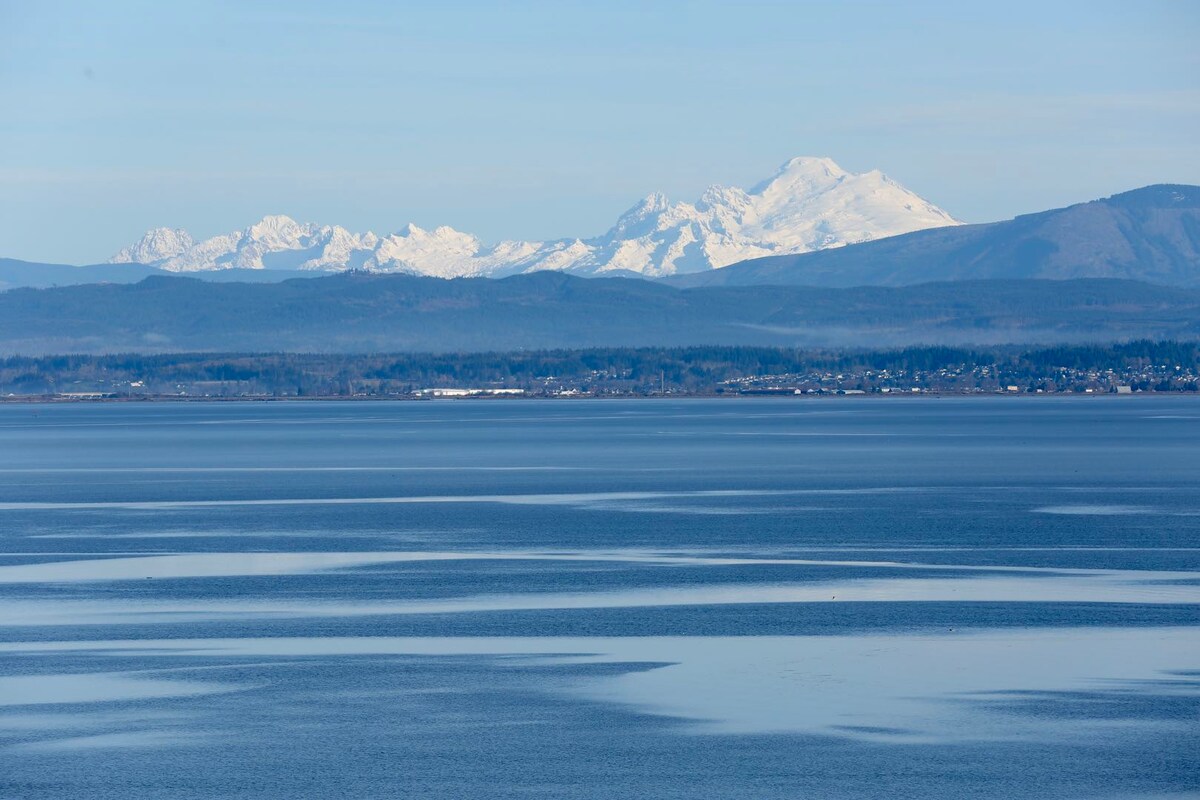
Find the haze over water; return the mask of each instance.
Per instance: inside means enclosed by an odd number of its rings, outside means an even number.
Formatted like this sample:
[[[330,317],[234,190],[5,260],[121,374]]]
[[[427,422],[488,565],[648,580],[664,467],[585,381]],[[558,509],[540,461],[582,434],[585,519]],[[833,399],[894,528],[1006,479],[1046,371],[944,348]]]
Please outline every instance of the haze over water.
[[[1200,788],[1200,402],[1191,397],[938,399],[0,405],[0,796],[25,798],[362,797],[1144,798],[1194,796]]]

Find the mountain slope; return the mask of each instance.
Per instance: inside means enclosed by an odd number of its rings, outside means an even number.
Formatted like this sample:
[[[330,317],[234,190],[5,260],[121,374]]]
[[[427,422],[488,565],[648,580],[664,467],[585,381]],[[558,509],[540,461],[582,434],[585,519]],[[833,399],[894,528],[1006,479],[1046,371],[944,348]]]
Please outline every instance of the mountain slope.
[[[693,286],[776,284],[824,286],[908,285],[931,281],[1008,278],[1070,279],[1077,278],[1118,278],[1181,286],[1200,287],[1200,186],[1156,185],[1069,207],[1017,217],[1009,221],[921,231],[846,248],[799,255],[768,257],[736,264],[714,273],[670,279],[678,285]]]
[[[355,272],[335,276],[253,284],[210,282],[183,277],[154,276],[136,284],[89,285],[40,290],[20,289],[0,293],[0,353],[159,352],[194,350],[343,352],[440,351],[635,345],[747,344],[810,346],[1110,341],[1133,338],[1200,339],[1200,292],[1124,281],[968,281],[899,288],[832,289],[766,286],[679,289],[644,280],[590,279],[545,272],[499,280],[443,279]]]
[[[543,242],[505,241],[488,246],[472,235],[441,226],[429,232],[411,224],[391,235],[355,234],[342,227],[299,223],[285,216],[269,216],[246,229],[197,242],[183,229],[157,228],[114,256],[112,262],[142,262],[174,273],[222,269],[295,269],[336,271],[353,268],[444,277],[499,276],[542,270],[569,271],[578,274],[629,272],[650,276],[706,271],[758,256],[815,251],[926,228],[958,224],[950,215],[876,171],[853,175],[826,158],[794,158],[783,165],[774,177],[748,190],[713,185],[694,203],[670,203],[662,194],[652,194],[629,210],[601,237]]]

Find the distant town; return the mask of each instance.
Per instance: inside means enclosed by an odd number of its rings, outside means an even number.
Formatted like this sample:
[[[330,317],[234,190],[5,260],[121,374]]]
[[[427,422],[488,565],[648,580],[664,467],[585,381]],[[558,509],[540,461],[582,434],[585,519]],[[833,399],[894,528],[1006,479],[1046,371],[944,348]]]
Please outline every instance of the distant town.
[[[746,347],[616,348],[502,353],[333,355],[321,354],[253,354],[77,355],[0,358],[0,400],[361,398],[422,399],[473,399],[531,397],[608,397],[784,395],[813,396],[947,394],[967,395],[1192,393],[1200,390],[1200,344],[1144,341],[1107,346],[965,349],[934,347],[879,351],[830,352]]]

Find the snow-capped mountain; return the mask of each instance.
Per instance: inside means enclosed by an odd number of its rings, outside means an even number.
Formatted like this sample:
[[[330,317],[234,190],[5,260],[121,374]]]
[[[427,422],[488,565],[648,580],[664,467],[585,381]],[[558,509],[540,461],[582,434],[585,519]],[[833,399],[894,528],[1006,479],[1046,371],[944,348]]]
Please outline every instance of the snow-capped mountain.
[[[196,243],[187,231],[182,229],[157,228],[148,232],[135,244],[123,249],[110,259],[110,263],[137,263],[150,264],[161,263],[180,254],[193,247]]]
[[[652,194],[630,209],[601,237],[540,242],[506,241],[487,246],[474,236],[445,226],[428,231],[411,224],[391,235],[355,234],[342,227],[299,223],[285,216],[269,216],[246,229],[197,242],[182,229],[157,228],[114,256],[111,262],[138,262],[178,272],[232,268],[340,270],[358,268],[384,272],[407,272],[441,277],[496,276],[550,269],[592,275],[621,270],[653,277],[703,271],[762,256],[804,253],[928,228],[960,224],[948,214],[878,172],[848,173],[828,158],[795,158],[784,164],[774,177],[748,190],[732,187],[710,186],[696,203],[673,203],[661,194]]]

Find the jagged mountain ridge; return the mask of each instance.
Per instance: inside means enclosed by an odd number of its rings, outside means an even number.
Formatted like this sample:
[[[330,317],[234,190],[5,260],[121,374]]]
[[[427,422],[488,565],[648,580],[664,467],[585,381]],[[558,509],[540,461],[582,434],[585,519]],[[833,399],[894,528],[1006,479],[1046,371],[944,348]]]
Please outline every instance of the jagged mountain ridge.
[[[651,194],[620,217],[605,234],[589,239],[566,239],[543,242],[507,241],[487,246],[475,236],[444,226],[429,231],[411,224],[387,236],[354,233],[342,227],[297,222],[283,215],[269,216],[246,229],[197,242],[183,229],[156,228],[111,258],[110,263],[137,262],[177,273],[221,269],[291,269],[337,271],[354,268],[442,277],[503,276],[541,270],[557,270],[586,275],[627,272],[653,277],[711,270],[751,258],[817,251],[928,228],[960,224],[952,216],[876,171],[857,174],[845,171],[829,158],[792,158],[771,178],[750,189],[712,186],[694,203],[673,203],[660,193]]]

